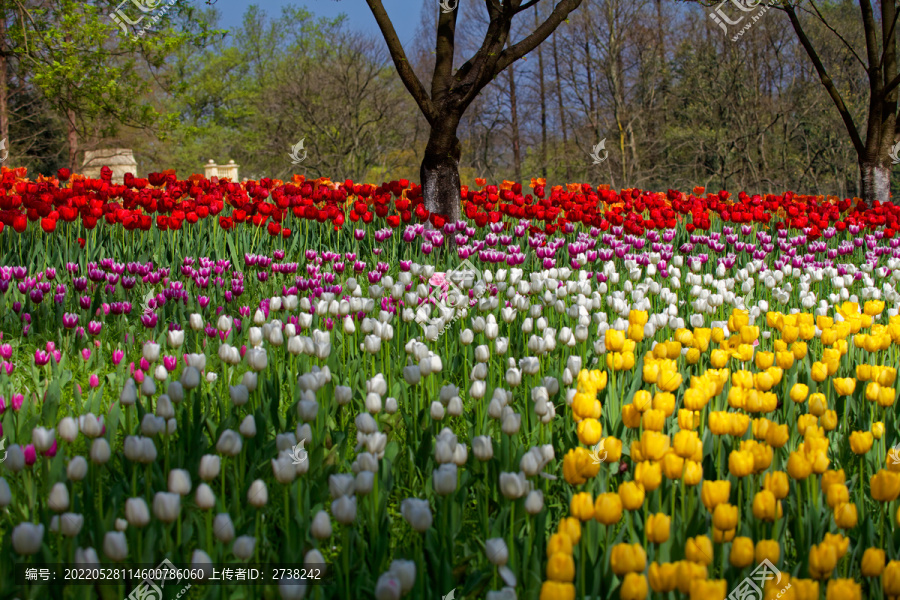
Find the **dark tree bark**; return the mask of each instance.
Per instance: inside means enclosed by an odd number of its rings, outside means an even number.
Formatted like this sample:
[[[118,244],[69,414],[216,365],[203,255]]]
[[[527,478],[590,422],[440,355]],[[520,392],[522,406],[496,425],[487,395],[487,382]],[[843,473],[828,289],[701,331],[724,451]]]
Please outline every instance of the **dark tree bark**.
[[[512,141],[514,168],[514,178],[517,183],[521,183],[521,163],[520,144],[518,114],[514,66],[511,65],[508,70],[510,103],[510,114],[512,134]]]
[[[544,67],[542,47],[538,46],[537,50],[538,54],[538,69],[539,87],[540,109],[541,135],[541,172],[542,176],[546,181],[547,173],[547,117]],[[534,6],[535,27],[539,26],[539,13],[537,5]]]
[[[860,197],[867,201],[890,202],[891,150],[897,135],[897,88],[900,83],[896,44],[898,11],[895,0],[884,0],[880,3],[881,13],[877,20],[870,0],[860,0],[859,5],[865,42],[865,57],[859,56],[849,43],[829,24],[813,2],[812,7],[816,16],[847,48],[866,73],[869,86],[869,98],[866,128],[864,140],[840,91],[832,79],[798,18],[794,4],[785,0],[779,8],[785,11],[800,42],[810,59],[822,83],[838,111],[847,130],[857,155],[860,174]]]
[[[458,6],[449,12],[441,12],[437,21],[435,49],[435,60],[430,93],[415,74],[381,0],[366,0],[384,38],[393,62],[402,81],[428,122],[431,129],[420,169],[420,175],[426,209],[452,221],[459,219],[461,212],[460,186],[458,168],[461,152],[457,131],[462,116],[470,104],[489,83],[509,66],[536,48],[581,4],[582,0],[559,0],[548,17],[527,36],[516,43],[510,43],[509,35],[514,17],[538,4],[541,0],[484,0],[489,20],[482,45],[477,52],[454,72],[453,67]]]

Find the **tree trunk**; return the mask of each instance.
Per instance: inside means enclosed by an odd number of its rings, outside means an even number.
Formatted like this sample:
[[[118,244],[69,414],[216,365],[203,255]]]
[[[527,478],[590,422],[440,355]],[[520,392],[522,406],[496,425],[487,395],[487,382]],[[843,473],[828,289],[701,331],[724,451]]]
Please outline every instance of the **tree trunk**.
[[[461,213],[460,179],[458,169],[461,152],[461,145],[456,133],[459,121],[459,117],[447,116],[443,121],[432,125],[420,170],[420,178],[426,209],[431,213],[442,215],[451,223],[460,219]]]
[[[6,37],[7,37],[6,16],[5,9],[0,12],[0,140],[8,140],[9,132],[8,86],[7,75],[7,67],[8,63]],[[9,143],[7,143],[7,150],[9,147]]]
[[[511,117],[512,140],[514,168],[514,178],[517,183],[521,183],[521,164],[520,145],[516,90],[515,82],[514,65],[510,65],[508,69],[509,79],[509,86]]]
[[[860,197],[867,202],[871,202],[877,200],[881,202],[890,202],[890,180],[891,166],[889,162],[887,165],[876,162],[863,161],[859,163],[860,175]]]
[[[69,158],[69,168],[72,173],[76,172],[78,145],[78,135],[75,120],[76,116],[73,110],[69,109],[67,112],[68,122],[68,135],[67,135]]]
[[[542,176],[546,181],[547,173],[547,118],[545,87],[544,65],[542,53],[542,46],[538,46],[538,70],[540,97],[540,114],[542,139],[541,146],[541,170]],[[536,4],[534,8],[535,22],[536,27],[539,23],[538,8]]]

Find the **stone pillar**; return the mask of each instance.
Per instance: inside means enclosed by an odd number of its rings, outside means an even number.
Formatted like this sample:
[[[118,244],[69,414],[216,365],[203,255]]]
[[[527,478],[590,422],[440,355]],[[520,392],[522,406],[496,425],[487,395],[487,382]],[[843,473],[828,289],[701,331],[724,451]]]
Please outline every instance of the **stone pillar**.
[[[112,182],[116,184],[123,183],[125,173],[131,173],[137,176],[137,165],[131,149],[115,148],[85,151],[84,161],[82,167],[82,174],[89,178],[98,179],[103,166],[108,166],[112,171]]]
[[[210,179],[215,176],[217,178],[219,173],[218,168],[213,159],[210,159],[205,166],[205,175],[206,179]]]

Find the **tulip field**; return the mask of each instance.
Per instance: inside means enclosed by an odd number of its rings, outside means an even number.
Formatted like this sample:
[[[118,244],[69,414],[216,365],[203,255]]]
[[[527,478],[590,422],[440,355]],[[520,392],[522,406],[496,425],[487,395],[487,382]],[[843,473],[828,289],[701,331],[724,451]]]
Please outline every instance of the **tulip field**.
[[[22,169],[1,169],[0,198],[0,598],[435,599],[848,599],[900,597],[900,420],[895,409],[900,342],[900,207],[831,197],[610,189],[583,184],[550,187],[544,182],[463,185],[463,221],[451,222],[426,210],[420,185],[404,180],[377,185],[304,179],[235,182],[165,172],[112,184],[108,170],[96,181],[66,172],[33,179]],[[142,595],[140,571],[167,561],[185,572],[154,596]],[[264,582],[223,579],[223,567],[262,567]],[[28,568],[58,567],[54,579],[24,578]]]

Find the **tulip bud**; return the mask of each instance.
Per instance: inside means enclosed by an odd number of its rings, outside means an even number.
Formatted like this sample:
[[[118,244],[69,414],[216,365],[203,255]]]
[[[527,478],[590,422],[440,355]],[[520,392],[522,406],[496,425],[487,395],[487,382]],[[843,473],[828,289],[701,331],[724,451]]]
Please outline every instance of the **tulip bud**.
[[[241,436],[232,430],[228,429],[221,434],[216,446],[217,452],[230,456],[236,456],[241,453],[242,443]]]
[[[190,475],[185,469],[170,469],[168,476],[168,488],[169,492],[183,496],[190,493],[192,486]]]
[[[182,372],[180,382],[184,389],[191,390],[197,388],[200,384],[200,373],[198,369],[193,366],[187,366]]]
[[[240,425],[239,430],[242,436],[246,438],[250,438],[255,437],[257,432],[255,419],[253,415],[247,415],[242,421]]]
[[[255,548],[256,540],[254,537],[248,536],[240,536],[235,541],[233,545],[232,550],[236,557],[242,560],[247,560],[252,556]]]
[[[155,362],[159,359],[160,353],[160,345],[153,342],[148,342],[144,344],[142,349],[143,353],[143,357],[151,364]]]
[[[189,318],[189,324],[192,330],[196,332],[201,331],[204,327],[204,323],[203,319],[201,315],[196,313],[192,313]]]
[[[313,519],[311,526],[311,530],[314,537],[318,540],[324,540],[332,536],[332,528],[330,519],[327,512],[321,510],[318,511]]]
[[[126,538],[124,532],[107,532],[104,537],[103,550],[105,555],[112,560],[118,562],[122,561],[127,557],[128,551]]]
[[[177,519],[180,513],[181,503],[181,496],[175,493],[161,492],[157,492],[154,497],[153,504],[153,513],[156,518],[164,523],[172,523]]]
[[[457,467],[453,462],[439,465],[439,468],[433,471],[433,483],[435,491],[440,495],[445,496],[455,491],[457,484]]]
[[[75,456],[69,463],[67,467],[67,478],[73,481],[79,481],[83,480],[87,472],[87,463],[83,456]]]
[[[430,507],[427,501],[413,498],[407,498],[401,502],[401,513],[403,517],[410,525],[415,530],[421,534],[430,528],[433,522],[433,518]]]
[[[58,429],[60,438],[67,442],[72,443],[77,438],[78,432],[78,426],[76,421],[71,417],[65,417],[59,422]]]
[[[227,543],[234,539],[235,533],[234,527],[231,519],[228,513],[220,513],[214,518],[213,528],[214,534],[217,540],[223,543]]]
[[[44,532],[44,525],[40,524],[36,525],[28,522],[23,522],[16,526],[12,532],[12,545],[15,552],[21,555],[32,555],[37,553],[40,549]]]
[[[10,504],[12,500],[12,496],[10,487],[4,477],[0,477],[0,510],[4,509]]]
[[[61,533],[67,537],[74,537],[78,535],[83,527],[84,519],[83,515],[68,512],[63,514],[59,518],[59,524]]]
[[[130,498],[126,500],[125,507],[125,513],[127,522],[134,527],[144,527],[149,523],[150,519],[149,511],[146,503],[143,498]]]
[[[69,506],[69,493],[64,483],[55,483],[51,489],[48,500],[48,507],[55,512],[60,513],[65,512]]]
[[[209,485],[205,483],[201,483],[198,487],[195,496],[195,502],[201,510],[214,509],[216,500],[215,495]]]
[[[128,379],[125,383],[124,387],[119,397],[119,400],[122,405],[127,406],[133,405],[136,401],[137,397],[137,392],[135,383],[133,379]]]
[[[110,447],[105,438],[98,438],[93,441],[90,452],[91,461],[97,464],[105,464],[109,460],[111,453]]]
[[[503,566],[507,564],[509,557],[509,553],[507,545],[503,538],[492,538],[485,541],[485,549],[488,560],[494,565],[499,566]]]
[[[478,460],[484,462],[493,459],[493,450],[492,439],[488,436],[478,436],[472,439],[472,450]]]
[[[347,525],[352,523],[356,520],[357,510],[357,500],[355,496],[343,495],[332,501],[331,508],[332,513],[337,521],[342,524]]]
[[[540,490],[533,490],[526,496],[525,507],[527,512],[532,515],[536,515],[543,509],[544,503],[543,492]]]

